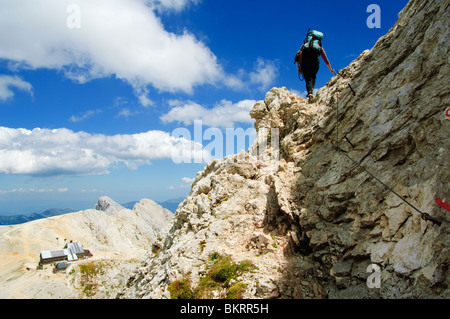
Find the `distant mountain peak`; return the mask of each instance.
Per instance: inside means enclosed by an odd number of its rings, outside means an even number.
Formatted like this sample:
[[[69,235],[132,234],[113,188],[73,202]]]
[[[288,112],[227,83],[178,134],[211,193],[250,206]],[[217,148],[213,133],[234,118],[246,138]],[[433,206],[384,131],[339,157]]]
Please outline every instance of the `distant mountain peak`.
[[[103,211],[109,215],[113,215],[118,212],[126,209],[126,208],[122,206],[107,196],[103,196],[98,199],[98,200],[95,206],[94,207],[95,210]]]

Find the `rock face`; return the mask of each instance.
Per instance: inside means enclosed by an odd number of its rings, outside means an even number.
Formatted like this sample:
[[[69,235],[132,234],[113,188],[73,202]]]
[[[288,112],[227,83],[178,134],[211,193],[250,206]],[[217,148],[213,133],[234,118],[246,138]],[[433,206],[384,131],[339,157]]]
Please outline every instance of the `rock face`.
[[[268,129],[277,128],[279,132],[279,160],[275,165],[256,153],[257,144],[247,152],[213,161],[196,178],[190,194],[179,207],[172,227],[158,255],[148,259],[135,273],[119,296],[125,298],[171,298],[168,285],[176,283],[185,288],[188,282],[193,296],[212,266],[212,256],[230,256],[236,263],[248,260],[254,267],[208,293],[210,298],[223,298],[232,285],[241,284],[243,298],[449,298],[449,223],[421,219],[422,215],[366,172],[370,172],[420,211],[443,220],[450,220],[450,213],[435,203],[437,198],[449,203],[450,120],[444,115],[449,103],[449,77],[450,14],[448,1],[412,0],[400,14],[398,22],[372,49],[365,52],[317,93],[316,101],[311,104],[283,88],[273,88],[251,111],[260,142],[266,140],[269,146],[264,150],[266,156],[277,152],[269,142]],[[347,84],[356,91],[355,97]]]
[[[145,199],[136,204],[132,210],[126,209],[108,197],[101,197],[93,209],[38,220],[14,226],[0,226],[0,298],[107,298],[114,297],[118,288],[126,281],[141,259],[147,254],[150,247],[158,244],[167,233],[173,214],[150,200]],[[40,251],[62,249],[65,243],[71,240],[78,241],[93,254],[92,258],[72,263],[66,274],[52,274],[50,265],[41,270],[37,269]],[[96,269],[95,276],[90,276],[89,282],[83,279],[82,264],[88,265],[85,269]],[[87,291],[85,287],[96,287]]]

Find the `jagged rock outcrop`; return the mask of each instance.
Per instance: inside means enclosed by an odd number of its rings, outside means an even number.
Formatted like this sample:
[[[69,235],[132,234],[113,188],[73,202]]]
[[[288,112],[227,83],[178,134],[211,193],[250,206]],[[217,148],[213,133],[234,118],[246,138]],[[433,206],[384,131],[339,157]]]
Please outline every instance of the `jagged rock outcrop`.
[[[265,156],[275,151],[269,141],[268,130],[276,127],[279,132],[279,160],[275,165],[257,154],[254,145],[249,152],[213,161],[196,177],[190,194],[177,210],[173,225],[160,251],[144,263],[129,280],[128,287],[118,295],[123,298],[171,298],[168,285],[178,282],[178,287],[194,290],[210,272],[212,256],[229,256],[236,262],[249,261],[254,267],[232,278],[228,283],[209,290],[207,297],[223,298],[231,285],[240,284],[243,298],[449,298],[449,223],[423,220],[420,214],[365,171],[369,171],[422,212],[444,220],[450,220],[450,213],[435,203],[437,198],[449,202],[450,121],[444,116],[449,104],[449,60],[450,14],[448,1],[411,0],[399,16],[398,22],[371,50],[366,51],[317,93],[316,101],[311,104],[283,88],[273,88],[251,111],[258,133],[258,140],[268,142]],[[380,288],[368,285],[368,267],[375,264],[380,268]],[[357,92],[355,97],[347,84]],[[339,131],[337,135],[337,117],[339,121]]]

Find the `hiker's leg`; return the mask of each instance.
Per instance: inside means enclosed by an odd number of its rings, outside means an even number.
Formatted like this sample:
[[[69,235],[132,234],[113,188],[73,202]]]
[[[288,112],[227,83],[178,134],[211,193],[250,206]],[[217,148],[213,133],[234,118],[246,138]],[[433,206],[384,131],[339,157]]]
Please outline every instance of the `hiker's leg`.
[[[315,77],[312,76],[308,74],[309,75],[305,74],[304,75],[306,86],[307,94],[313,94],[314,85],[315,81]]]
[[[311,93],[312,95],[315,87],[316,81],[316,77],[320,67],[320,63],[318,59],[312,64],[311,77],[311,84],[312,88]]]
[[[311,80],[312,84],[311,86],[312,86],[311,94],[313,94],[313,92],[315,87],[316,81],[316,75],[314,75]]]
[[[306,88],[308,93],[308,95],[313,94],[314,86],[315,88],[316,79],[316,75],[318,72],[320,65],[319,59],[317,57],[309,56],[304,56],[303,59],[302,69],[304,76],[306,84]]]

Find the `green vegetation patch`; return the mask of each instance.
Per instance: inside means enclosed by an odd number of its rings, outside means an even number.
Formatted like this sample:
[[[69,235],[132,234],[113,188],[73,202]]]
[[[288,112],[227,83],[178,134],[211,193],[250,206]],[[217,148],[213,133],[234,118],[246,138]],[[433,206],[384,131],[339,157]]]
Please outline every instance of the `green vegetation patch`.
[[[200,280],[196,287],[192,287],[189,279],[185,278],[173,282],[168,287],[172,299],[204,299],[213,298],[213,291],[218,291],[229,299],[241,299],[245,290],[246,285],[240,282],[234,283],[230,285],[231,281],[236,279],[239,275],[256,268],[251,261],[246,260],[239,263],[235,263],[230,256],[222,256],[217,253],[212,253],[209,258],[211,262],[208,266],[204,276]]]
[[[168,286],[168,291],[169,291],[171,295],[171,299],[193,299],[193,293],[191,289],[191,284],[189,280],[187,279],[181,279],[183,280],[179,280],[175,281]]]
[[[98,284],[96,278],[98,275],[103,273],[103,269],[104,265],[98,262],[92,262],[79,265],[80,272],[81,276],[81,285],[83,288],[83,292],[87,297],[91,297],[95,295],[98,289]]]
[[[247,285],[239,282],[230,287],[227,294],[227,299],[241,299],[243,298],[243,294]]]

